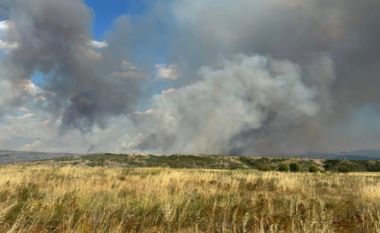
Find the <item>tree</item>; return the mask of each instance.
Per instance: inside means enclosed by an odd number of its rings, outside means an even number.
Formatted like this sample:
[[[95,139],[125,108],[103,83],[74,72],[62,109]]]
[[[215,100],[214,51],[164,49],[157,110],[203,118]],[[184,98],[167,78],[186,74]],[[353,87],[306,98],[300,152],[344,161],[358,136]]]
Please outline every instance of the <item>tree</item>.
[[[342,165],[338,167],[338,172],[341,173],[346,173],[350,172],[349,168],[344,165]]]
[[[291,163],[289,167],[291,172],[299,172],[300,171],[300,167],[298,163]]]
[[[281,163],[280,165],[279,163],[278,170],[278,171],[287,172],[289,171],[289,169],[288,165],[287,165],[283,163]]]
[[[309,172],[314,173],[318,172],[319,170],[317,166],[313,165],[309,166]]]

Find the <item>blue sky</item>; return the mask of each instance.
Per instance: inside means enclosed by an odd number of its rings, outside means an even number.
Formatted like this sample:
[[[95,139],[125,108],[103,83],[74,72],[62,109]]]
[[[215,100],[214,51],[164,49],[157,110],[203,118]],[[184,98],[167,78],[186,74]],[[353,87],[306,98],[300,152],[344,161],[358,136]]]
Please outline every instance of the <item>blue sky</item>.
[[[115,19],[122,15],[128,14],[129,15],[138,15],[143,13],[146,7],[143,1],[135,0],[84,0],[85,4],[93,10],[94,15],[94,19],[92,27],[94,40],[100,41],[104,41],[104,35],[106,31],[112,28],[112,25]],[[43,76],[40,72],[36,72],[32,79],[32,80],[35,85],[40,86],[43,82]]]
[[[144,1],[138,0],[84,0],[85,4],[89,7],[94,11],[93,35],[95,40],[103,40],[104,33],[111,28],[113,21],[118,17],[125,14],[132,15],[138,15],[144,12],[147,6]],[[1,17],[0,21],[3,20]]]
[[[107,31],[111,29],[114,22],[117,18],[123,15],[136,16],[142,15],[148,11],[149,2],[145,0],[114,0],[110,1],[106,0],[84,0],[85,4],[89,7],[94,10],[93,35],[94,40],[100,41],[104,41],[104,36]],[[162,46],[162,47],[153,49],[149,47],[149,55],[155,57],[157,63],[163,63],[167,62],[165,58],[167,54],[166,48]],[[157,24],[155,30],[159,30],[163,33],[168,33],[168,28],[164,28],[160,23],[156,22]],[[138,50],[143,53],[145,53],[144,49],[139,48]],[[139,54],[135,54],[137,60],[139,58]],[[135,17],[131,17],[132,22]],[[145,45],[140,46],[145,48]]]
[[[105,40],[104,36],[107,31],[112,29],[113,24],[115,20],[122,15],[137,16],[144,14],[148,9],[149,5],[147,1],[135,0],[84,0],[84,3],[93,10],[93,23],[92,25],[93,39],[97,41],[103,41]],[[145,51],[144,46],[134,55],[136,60],[143,59],[146,52],[150,54],[148,55],[154,57],[154,63],[160,64],[168,62],[166,58],[167,56],[167,51],[164,46],[153,48],[149,48],[149,51]],[[162,90],[171,88],[171,82],[155,82],[153,86],[148,83],[142,86],[143,90],[147,92],[151,92],[152,95],[161,93]],[[33,76],[32,81],[35,85],[41,87],[43,83],[43,74],[37,71]],[[159,28],[161,25],[155,25]],[[156,30],[165,30],[164,28]],[[151,76],[154,76],[153,72]]]
[[[136,0],[100,0],[84,0],[85,4],[93,10],[94,15],[94,19],[92,27],[94,40],[103,41],[105,32],[111,28],[113,23],[116,18],[122,15],[126,14],[137,15],[142,13],[144,9],[144,5],[142,1]],[[43,74],[37,71],[33,76],[32,81],[36,86],[40,86],[43,82]]]
[[[99,41],[103,41],[105,33],[112,28],[114,20],[123,15],[127,15],[136,16],[146,13],[148,10],[149,3],[145,0],[84,0],[87,6],[93,9],[94,13],[93,32],[93,39]],[[142,86],[143,91],[147,92],[151,92],[152,95],[159,94],[164,90],[171,89],[173,81],[169,82],[160,82],[148,83]],[[148,51],[149,55],[154,57],[154,61],[158,64],[167,63],[167,52],[166,47],[162,46]],[[155,25],[159,28],[157,30],[165,31],[165,34],[167,29],[161,27],[161,25]],[[135,54],[135,59],[143,59],[140,54]],[[146,53],[143,48],[138,50],[139,52]],[[144,108],[150,107],[149,104]]]
[[[94,23],[93,27],[94,37],[95,40],[103,40],[103,36],[106,31],[111,28],[113,21],[118,17],[125,14],[138,15],[144,12],[146,5],[142,2],[144,1],[134,0],[85,0],[85,2],[89,7],[93,9],[94,13]]]

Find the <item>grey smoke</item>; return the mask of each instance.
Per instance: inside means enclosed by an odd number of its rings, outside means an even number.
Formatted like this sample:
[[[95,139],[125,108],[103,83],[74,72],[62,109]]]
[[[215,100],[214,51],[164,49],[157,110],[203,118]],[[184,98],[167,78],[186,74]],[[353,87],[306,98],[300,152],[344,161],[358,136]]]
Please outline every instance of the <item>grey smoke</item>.
[[[24,133],[31,138],[44,134],[44,142],[34,148],[45,150],[56,150],[68,147],[75,151],[134,151],[165,153],[221,153],[225,154],[266,155],[315,151],[357,150],[363,147],[379,150],[376,130],[380,121],[379,107],[380,43],[380,2],[375,0],[308,0],[230,1],[188,0],[147,2],[149,10],[140,16],[122,16],[115,20],[114,27],[104,36],[108,46],[97,50],[87,45],[92,40],[90,27],[94,13],[80,0],[28,0],[5,0],[0,3],[0,17],[14,22],[14,27],[7,32],[4,41],[17,42],[19,47],[10,50],[0,60],[0,129],[7,133],[0,135],[0,146],[7,140],[6,134]],[[156,51],[163,47],[168,49],[166,60],[175,65],[181,75],[177,80],[153,82]],[[44,84],[40,89],[30,85],[30,80],[36,71],[44,74]],[[27,108],[35,114],[24,118],[6,118],[15,114],[22,108]],[[123,60],[138,68],[132,72],[122,68]],[[152,106],[149,110],[140,108],[147,105],[148,97]],[[158,87],[167,90],[156,96]]]
[[[88,43],[91,39],[89,26],[92,19],[92,12],[82,1],[74,0],[63,1],[55,0],[43,0],[23,1],[4,1],[0,4],[1,12],[5,12],[2,16],[13,22],[15,27],[7,33],[8,37],[16,40],[19,46],[8,54],[3,62],[8,72],[8,79],[12,84],[14,89],[20,89],[21,84],[29,81],[35,72],[42,72],[45,76],[44,90],[54,93],[41,108],[48,112],[56,119],[61,119],[60,133],[73,129],[78,129],[84,132],[89,132],[95,124],[103,128],[107,125],[107,118],[114,115],[125,114],[132,110],[140,95],[138,86],[139,81],[125,78],[109,77],[115,67],[107,67],[108,59],[105,63],[101,52],[95,51],[88,47]],[[25,91],[12,99],[8,106],[15,107],[22,105],[25,99],[30,98],[29,94]],[[113,46],[107,49],[107,53],[114,53],[113,66],[121,64],[123,57],[115,55],[121,53]]]
[[[301,128],[306,121],[318,121],[317,117],[324,112],[326,101],[319,93],[323,93],[334,77],[334,73],[327,73],[329,82],[307,87],[303,81],[301,67],[287,60],[278,60],[257,55],[247,56],[241,54],[235,56],[230,60],[221,59],[218,69],[203,66],[198,73],[200,80],[190,85],[174,90],[170,90],[153,98],[153,107],[148,112],[136,114],[136,121],[140,123],[142,130],[145,126],[141,140],[136,143],[135,148],[149,151],[151,149],[168,153],[175,151],[180,151],[184,153],[209,153],[230,154],[234,151],[240,150],[238,154],[259,154],[263,146],[263,141],[273,141],[278,132],[286,131],[292,133],[291,128]],[[332,72],[332,61],[327,57],[314,58],[324,62],[316,62],[314,69],[324,70]],[[294,134],[292,140],[297,140],[299,136]],[[310,76],[310,80],[318,77]]]
[[[232,3],[227,0],[223,0],[216,3],[212,1],[183,1],[175,2],[175,13],[181,25],[180,30],[190,30],[196,39],[181,38],[180,42],[183,54],[180,55],[187,57],[186,61],[195,66],[193,61],[197,62],[201,60],[203,64],[212,62],[208,57],[212,59],[219,53],[231,54],[242,53],[250,54],[255,53],[268,54],[279,59],[289,59],[297,63],[302,63],[308,54],[316,52],[329,52],[334,62],[334,68],[337,74],[337,80],[331,93],[338,103],[338,114],[345,114],[343,110],[348,105],[361,104],[372,101],[379,97],[374,84],[378,83],[380,46],[378,42],[380,29],[378,22],[380,18],[380,2],[372,0],[359,1],[351,0],[335,0],[331,1],[315,0],[303,1],[293,0],[279,1],[275,0],[267,1],[239,1]],[[206,56],[198,51],[206,51]],[[197,51],[196,55],[190,51]]]

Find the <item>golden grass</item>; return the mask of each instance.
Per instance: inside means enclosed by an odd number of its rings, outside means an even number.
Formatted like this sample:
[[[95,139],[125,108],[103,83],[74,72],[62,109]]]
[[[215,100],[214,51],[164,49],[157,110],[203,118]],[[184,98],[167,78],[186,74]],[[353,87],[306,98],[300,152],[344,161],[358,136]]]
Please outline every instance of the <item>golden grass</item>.
[[[62,167],[8,165],[0,167],[0,232],[319,232],[380,232],[380,176],[363,174],[326,174],[259,172],[238,170],[234,171],[210,170],[182,170],[155,168],[124,169],[118,168],[93,168],[68,166]]]

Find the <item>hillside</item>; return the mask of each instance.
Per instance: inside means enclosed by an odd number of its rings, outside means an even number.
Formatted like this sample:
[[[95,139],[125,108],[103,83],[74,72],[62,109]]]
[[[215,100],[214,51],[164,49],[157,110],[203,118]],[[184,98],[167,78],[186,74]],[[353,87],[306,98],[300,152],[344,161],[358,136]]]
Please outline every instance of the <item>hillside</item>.
[[[328,159],[315,159],[293,158],[278,158],[231,156],[205,155],[178,155],[180,154],[168,155],[136,154],[116,154],[107,153],[103,154],[94,154],[79,156],[72,156],[19,163],[25,165],[37,165],[60,166],[68,165],[94,167],[130,168],[153,167],[162,167],[184,169],[221,169],[234,170],[236,169],[270,171],[277,170],[280,164],[290,165],[292,163],[297,163],[300,167],[300,171],[308,171],[309,167],[314,165],[322,171],[338,171],[339,167],[345,166],[351,172],[373,172],[380,171],[380,162],[372,160],[350,160]]]
[[[18,151],[0,150],[0,164],[4,164],[17,162],[26,161],[32,161],[44,159],[49,159],[65,157],[73,156],[77,156],[79,154],[67,153],[51,153],[43,152],[23,151]]]

